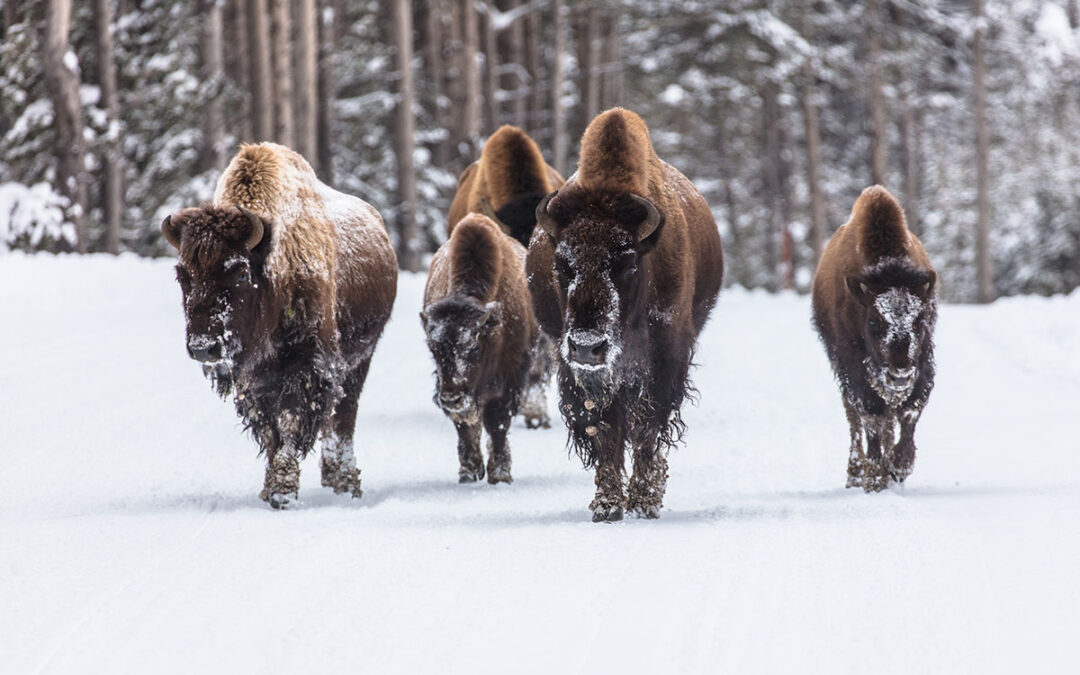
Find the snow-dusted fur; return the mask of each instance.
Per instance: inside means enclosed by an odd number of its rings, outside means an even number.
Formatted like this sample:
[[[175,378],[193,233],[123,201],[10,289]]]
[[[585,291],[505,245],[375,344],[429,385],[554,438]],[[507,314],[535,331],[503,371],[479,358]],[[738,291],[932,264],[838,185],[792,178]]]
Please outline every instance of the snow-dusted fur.
[[[455,227],[448,241],[436,252],[430,268],[421,316],[429,348],[435,361],[437,385],[435,401],[455,425],[458,433],[459,482],[475,482],[486,475],[480,446],[481,424],[489,436],[489,455],[486,472],[489,483],[511,482],[511,459],[507,436],[512,417],[516,414],[540,333],[532,312],[524,274],[525,249],[485,216],[470,213]]]
[[[279,509],[297,498],[300,459],[309,453],[320,433],[324,434],[322,483],[340,493],[362,494],[352,447],[357,401],[376,344],[388,319],[396,292],[397,268],[395,255],[379,214],[369,204],[323,185],[302,156],[278,144],[243,145],[219,180],[211,205],[185,209],[167,218],[161,229],[179,252],[177,275],[183,291],[189,354],[201,361],[222,397],[234,392],[236,409],[268,458],[263,498]]]
[[[688,374],[696,339],[711,311],[722,284],[723,260],[720,236],[707,203],[688,179],[655,155],[645,123],[635,113],[617,108],[598,115],[584,134],[578,173],[538,208],[538,226],[531,240],[527,262],[530,291],[541,327],[559,346],[560,409],[569,428],[570,442],[587,467],[596,468],[597,492],[591,506],[596,521],[621,519],[624,507],[643,517],[657,517],[666,487],[666,451],[680,440],[684,428],[679,410],[691,390]],[[624,490],[624,454],[629,449],[635,463],[627,494]]]
[[[907,228],[902,208],[893,196],[881,185],[867,188],[856,201],[849,221],[838,229],[824,250],[813,284],[813,322],[825,346],[841,390],[851,435],[847,487],[859,486],[868,491],[882,490],[892,481],[902,481],[911,473],[916,451],[914,430],[934,383],[933,332],[936,320],[936,275],[919,240]]]

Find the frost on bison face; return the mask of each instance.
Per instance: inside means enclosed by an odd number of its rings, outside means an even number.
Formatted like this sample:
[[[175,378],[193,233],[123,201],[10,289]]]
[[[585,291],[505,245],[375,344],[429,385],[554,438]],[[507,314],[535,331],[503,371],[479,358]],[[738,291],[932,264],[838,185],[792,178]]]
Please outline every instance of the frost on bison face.
[[[207,209],[188,209],[166,219],[161,228],[172,241],[180,242],[179,231],[186,233],[176,270],[177,279],[181,288],[186,322],[186,348],[190,357],[204,364],[204,371],[214,382],[220,396],[227,396],[231,389],[233,360],[240,351],[242,339],[239,327],[255,323],[258,304],[258,281],[252,264],[258,256],[256,249],[264,238],[265,226],[257,216],[236,207]]]

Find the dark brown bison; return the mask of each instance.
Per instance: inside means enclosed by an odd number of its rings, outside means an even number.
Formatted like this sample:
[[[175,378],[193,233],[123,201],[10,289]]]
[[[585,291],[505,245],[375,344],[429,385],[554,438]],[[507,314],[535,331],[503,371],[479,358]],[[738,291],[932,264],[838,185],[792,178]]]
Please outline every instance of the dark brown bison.
[[[934,380],[933,333],[936,317],[936,275],[921,243],[907,228],[902,208],[884,187],[874,186],[867,188],[856,201],[849,221],[838,229],[826,246],[813,282],[813,322],[822,339],[840,387],[851,434],[847,487],[860,486],[869,492],[882,490],[893,480],[902,482],[911,473],[915,456],[914,429],[932,389]]]
[[[536,207],[545,196],[565,183],[563,178],[545,162],[537,145],[524,131],[505,124],[489,137],[482,150],[481,158],[466,168],[459,179],[459,184],[449,212],[448,234],[452,232],[457,223],[469,213],[479,213],[491,218],[504,232],[527,247],[536,223]],[[537,344],[520,410],[528,428],[550,427],[547,409],[547,389],[556,355],[551,341],[542,335]]]
[[[458,434],[459,482],[466,483],[484,478],[485,470],[480,447],[481,424],[489,435],[488,482],[511,482],[511,458],[506,439],[512,416],[516,414],[539,330],[532,312],[524,274],[525,249],[485,216],[471,213],[456,225],[448,241],[437,251],[431,263],[421,316],[428,344],[436,365],[437,388],[435,401],[455,425]]]
[[[564,180],[555,170],[546,164],[536,143],[523,130],[505,124],[489,137],[482,150],[480,159],[468,166],[459,178],[458,188],[449,211],[448,235],[452,232],[457,223],[469,213],[478,213],[488,216],[508,234],[527,247],[536,223],[536,207],[545,196],[563,185]]]
[[[244,145],[220,178],[211,205],[185,209],[164,219],[162,234],[179,252],[177,271],[187,323],[187,348],[191,357],[201,362],[223,397],[232,391],[238,413],[268,459],[262,499],[281,509],[298,497],[299,460],[307,455],[322,432],[321,483],[339,493],[362,494],[352,445],[358,400],[373,352],[389,316],[396,293],[397,261],[378,212],[362,200],[335,191],[319,182],[309,164],[298,154],[280,145]]]
[[[604,112],[591,122],[583,137],[578,171],[561,189],[545,198],[537,208],[538,227],[531,240],[527,262],[529,286],[540,325],[559,345],[560,409],[569,428],[570,442],[587,467],[596,467],[596,495],[590,506],[594,521],[619,520],[625,507],[638,516],[657,518],[667,481],[666,451],[680,440],[684,428],[679,411],[690,389],[688,372],[697,336],[707,320],[722,285],[723,261],[720,237],[707,203],[689,180],[655,155],[645,123],[634,113],[618,108]],[[628,447],[633,455],[633,474],[624,497],[624,454]]]

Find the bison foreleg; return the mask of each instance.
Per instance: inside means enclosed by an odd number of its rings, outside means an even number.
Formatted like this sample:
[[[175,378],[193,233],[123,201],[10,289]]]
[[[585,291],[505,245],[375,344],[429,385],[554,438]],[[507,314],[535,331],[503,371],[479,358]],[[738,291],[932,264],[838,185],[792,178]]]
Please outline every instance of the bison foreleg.
[[[489,455],[487,465],[487,478],[489,483],[493,484],[501,482],[512,483],[511,458],[507,438],[509,427],[513,416],[511,403],[504,398],[500,398],[492,401],[485,406],[483,417],[483,424],[489,439]]]
[[[649,437],[642,441],[635,441],[633,445],[633,474],[629,482],[627,505],[628,510],[637,517],[651,519],[658,518],[666,488],[668,466],[666,456],[657,446],[657,433],[653,432]]]
[[[485,472],[482,453],[480,447],[481,424],[477,421],[467,421],[462,420],[454,422],[458,435],[459,483],[472,483],[484,478]]]
[[[266,471],[263,490],[260,494],[260,498],[266,501],[275,509],[285,509],[298,499],[299,478],[300,474],[299,455],[295,448],[288,444],[268,453]]]
[[[914,441],[915,428],[921,414],[921,408],[916,407],[902,409],[899,413],[900,437],[897,443],[887,455],[887,466],[890,474],[897,481],[902,482],[912,473],[916,452],[916,447]]]
[[[878,492],[889,486],[890,476],[885,464],[883,452],[887,453],[892,447],[894,443],[894,420],[891,415],[870,415],[866,414],[861,417],[866,436],[867,453],[861,468],[861,485],[866,492]]]
[[[551,377],[552,365],[556,357],[552,341],[545,335],[541,335],[532,351],[531,365],[528,372],[525,390],[520,407],[520,412],[524,419],[527,427],[531,429],[542,428],[550,428],[550,418],[548,412],[547,394]]]
[[[362,496],[360,472],[356,465],[353,442],[359,395],[366,377],[370,358],[355,368],[346,378],[343,387],[344,395],[337,405],[330,426],[322,441],[321,465],[321,484],[332,489],[337,494],[351,494],[355,499]]]
[[[609,425],[602,425],[591,440],[597,446],[594,451],[597,457],[595,479],[597,490],[594,498],[590,504],[594,522],[609,522],[622,520],[625,502],[624,489],[624,475],[625,447],[620,427]]]

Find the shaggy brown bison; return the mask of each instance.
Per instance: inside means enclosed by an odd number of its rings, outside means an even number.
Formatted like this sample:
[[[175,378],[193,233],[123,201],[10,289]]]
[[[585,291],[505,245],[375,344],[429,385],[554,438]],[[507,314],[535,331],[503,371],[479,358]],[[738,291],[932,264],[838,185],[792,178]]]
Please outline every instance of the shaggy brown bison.
[[[437,389],[434,399],[455,425],[458,434],[459,482],[466,483],[484,478],[485,470],[480,447],[481,423],[489,435],[488,482],[511,482],[511,458],[506,439],[511,419],[516,413],[539,331],[531,309],[524,273],[525,249],[485,216],[471,213],[456,225],[448,241],[437,251],[431,263],[421,316],[428,344],[436,365]]]
[[[919,240],[907,228],[902,208],[884,187],[874,186],[867,188],[856,201],[849,221],[837,230],[824,251],[813,282],[813,321],[823,342],[841,390],[851,436],[847,487],[860,486],[869,492],[882,490],[893,480],[902,482],[911,473],[916,451],[914,440],[915,427],[932,389],[935,371],[932,340],[937,311],[935,295],[936,275]]]
[[[177,271],[186,317],[187,346],[190,356],[202,363],[223,398],[233,391],[236,409],[268,458],[262,498],[278,509],[297,499],[300,461],[311,449],[322,432],[321,483],[339,493],[361,494],[352,441],[359,397],[374,349],[389,316],[396,292],[397,260],[379,214],[363,200],[334,191],[318,181],[309,164],[298,154],[279,144],[244,145],[220,178],[211,205],[185,209],[164,219],[162,234],[179,252]]]
[[[590,506],[594,521],[620,520],[625,506],[635,515],[655,519],[661,507],[667,479],[666,451],[679,441],[685,428],[679,412],[689,390],[688,372],[697,337],[710,313],[722,285],[723,261],[720,237],[707,203],[689,180],[655,155],[645,123],[635,113],[617,108],[601,113],[588,127],[583,137],[578,171],[561,189],[545,198],[537,208],[538,227],[531,240],[527,262],[529,286],[540,325],[559,344],[560,409],[569,428],[570,442],[587,467],[595,467],[597,492]],[[633,474],[624,498],[624,455],[628,446],[633,456]]]
[[[469,213],[480,213],[490,218],[506,233],[527,247],[536,223],[536,207],[545,196],[565,183],[563,178],[545,162],[537,145],[524,131],[505,124],[489,137],[482,150],[481,157],[463,172],[449,212],[448,234],[452,232],[457,223]],[[537,344],[521,406],[521,412],[529,428],[550,427],[547,409],[547,388],[556,354],[550,340],[543,336]]]
[[[563,185],[564,180],[555,170],[546,164],[536,143],[520,129],[505,124],[489,137],[482,150],[480,159],[472,163],[460,176],[457,190],[449,211],[448,234],[452,232],[457,223],[469,213],[480,213],[489,217],[505,232],[527,247],[536,223],[536,206],[548,194]]]

